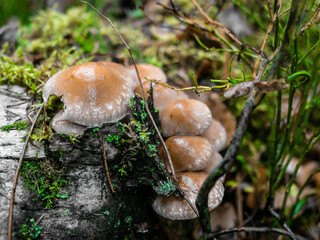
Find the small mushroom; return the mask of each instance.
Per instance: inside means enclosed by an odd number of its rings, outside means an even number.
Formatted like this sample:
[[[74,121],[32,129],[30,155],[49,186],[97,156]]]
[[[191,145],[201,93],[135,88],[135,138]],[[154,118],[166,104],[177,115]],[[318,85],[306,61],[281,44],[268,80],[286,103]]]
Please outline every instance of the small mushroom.
[[[169,103],[176,100],[183,99],[188,99],[188,96],[183,92],[176,91],[161,85],[157,85],[153,84],[153,95],[154,107],[158,109],[160,114],[161,114],[164,107]],[[151,82],[147,81],[146,80],[143,84],[145,96],[147,97],[148,95],[148,90],[149,92]],[[135,93],[142,97],[142,91],[140,86],[138,85],[135,89]]]
[[[170,153],[171,158],[172,162],[175,172],[186,171],[198,171],[202,170],[207,167],[210,162],[213,158],[213,149],[210,143],[206,138],[198,136],[174,136],[167,139],[165,143]],[[165,163],[168,169],[170,169],[166,154],[162,146],[160,150],[160,156],[161,160]]]
[[[144,63],[140,63],[142,64],[136,64],[139,73],[140,79],[141,77],[142,82],[146,81],[146,78],[150,78],[149,79],[163,82],[167,82],[167,78],[165,73],[159,68],[153,65]],[[133,81],[132,89],[136,88],[139,84],[139,82],[134,65],[131,65],[126,68],[129,70],[131,77],[131,78]]]
[[[122,68],[114,63],[106,64],[90,62],[70,67],[57,73],[49,79],[45,85],[43,92],[44,103],[48,101],[50,95],[55,95],[61,98],[64,104],[64,108],[56,115],[52,121],[52,127],[58,133],[77,134],[81,134],[85,128],[97,126],[109,122],[114,122],[119,120],[127,114],[130,98],[134,94],[129,88],[125,78],[126,74],[120,71]]]
[[[212,121],[212,116],[210,111],[206,104],[194,99],[184,99],[182,100],[177,100],[168,104],[163,110],[163,112],[160,117],[162,132],[165,137],[177,135],[200,135],[204,133],[209,127]]]
[[[155,200],[152,205],[155,212],[161,216],[168,219],[173,220],[180,220],[193,219],[197,217],[193,210],[190,206],[185,199],[179,198],[173,195],[167,197],[159,195]],[[176,174],[179,180],[179,184],[182,189],[185,193],[185,196],[195,205],[196,198],[202,184],[206,180],[207,174],[203,172],[182,172]],[[221,203],[224,192],[223,182],[219,179],[209,193],[208,200],[208,204],[209,210],[213,210],[215,208]]]
[[[227,140],[227,135],[225,130],[222,124],[216,120],[214,119],[213,119],[211,124],[207,131],[202,134],[201,136],[202,136],[209,140],[209,141],[212,145],[215,151],[220,151],[226,146]]]

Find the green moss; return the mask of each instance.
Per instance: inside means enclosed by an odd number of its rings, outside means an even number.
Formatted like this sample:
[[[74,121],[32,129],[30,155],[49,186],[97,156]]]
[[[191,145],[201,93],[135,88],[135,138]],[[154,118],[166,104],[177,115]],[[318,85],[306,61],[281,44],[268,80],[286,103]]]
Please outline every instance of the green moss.
[[[29,219],[26,219],[26,222],[23,224],[17,227],[16,233],[15,231],[14,233],[15,237],[19,239],[29,240],[34,239],[41,239],[41,233],[43,229],[43,227],[36,225],[35,221],[32,217],[29,221]]]
[[[54,166],[49,160],[44,160],[40,161],[24,161],[21,170],[21,174],[22,178],[25,183],[27,188],[33,193],[35,197],[34,200],[38,200],[42,201],[46,208],[54,208],[54,200],[57,198],[61,198],[63,199],[68,197],[68,194],[60,194],[63,188],[67,186],[68,180],[63,177],[63,173],[65,172],[65,168],[58,169],[60,168]]]
[[[13,129],[20,131],[26,129],[29,125],[29,124],[25,122],[19,121],[18,123],[6,125],[1,127],[1,131],[5,131],[9,132],[11,130],[15,130]]]

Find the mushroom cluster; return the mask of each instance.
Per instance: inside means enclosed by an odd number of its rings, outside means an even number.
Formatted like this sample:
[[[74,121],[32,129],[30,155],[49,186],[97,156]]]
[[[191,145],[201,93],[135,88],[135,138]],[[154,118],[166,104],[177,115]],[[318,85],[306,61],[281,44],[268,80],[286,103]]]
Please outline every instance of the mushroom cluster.
[[[227,146],[227,135],[225,130],[221,123],[213,118],[211,111],[206,104],[198,100],[190,98],[187,94],[181,91],[176,91],[161,85],[157,84],[153,86],[153,98],[154,106],[158,108],[161,125],[162,134],[166,139],[165,143],[170,153],[172,164],[176,173],[180,186],[184,191],[187,198],[194,204],[198,193],[207,176],[222,159],[221,155],[217,153]],[[160,215],[171,220],[177,220],[192,219],[197,217],[193,210],[186,201],[173,195],[169,196],[163,196],[159,195],[153,203],[153,209]],[[223,177],[217,181],[217,182],[209,194],[209,199],[208,204],[210,210],[215,209],[221,202],[224,194]],[[159,153],[160,158],[166,166],[169,172],[171,170],[169,166],[168,159],[163,147],[161,147]],[[150,82],[143,82],[145,94],[147,95],[150,88]],[[138,85],[135,90],[135,94],[142,95],[141,89]]]
[[[61,98],[64,104],[63,109],[52,119],[52,127],[57,133],[82,134],[86,128],[98,126],[104,123],[120,121],[128,112],[130,99],[134,94],[143,95],[136,75],[134,66],[125,67],[120,64],[104,61],[99,62],[90,62],[70,67],[57,73],[48,80],[43,91],[44,103],[48,102],[50,95],[55,95]],[[185,192],[187,198],[194,204],[201,186],[207,176],[222,159],[218,152],[226,147],[227,139],[226,131],[220,122],[213,119],[212,112],[206,104],[196,99],[192,99],[185,93],[181,91],[176,91],[156,83],[153,87],[153,100],[155,107],[159,109],[160,122],[163,136],[167,138],[165,142],[169,150],[174,168],[181,187]],[[158,196],[153,204],[154,210],[163,217],[175,220],[196,218],[196,215],[186,201],[175,196]],[[137,67],[142,80],[146,97],[151,83],[145,79],[149,78],[160,82],[166,82],[167,78],[162,70],[149,64],[138,64]],[[209,194],[209,208],[213,209],[221,203],[224,191],[223,177],[217,182]],[[163,149],[160,149],[160,157],[169,170],[167,157]]]

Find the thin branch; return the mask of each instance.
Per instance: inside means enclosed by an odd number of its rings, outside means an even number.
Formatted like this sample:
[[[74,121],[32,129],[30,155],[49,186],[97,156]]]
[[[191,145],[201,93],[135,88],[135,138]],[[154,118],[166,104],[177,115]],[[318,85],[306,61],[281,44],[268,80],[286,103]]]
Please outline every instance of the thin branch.
[[[264,52],[264,49],[271,33],[275,22],[276,22],[278,18],[278,14],[280,10],[282,2],[283,1],[279,0],[278,5],[276,8],[277,10],[274,14],[271,22],[268,27],[265,37],[262,44],[260,48],[260,52]],[[260,56],[259,54],[254,65],[254,69],[252,74],[253,78],[255,78],[256,72],[257,69],[261,58],[261,54]]]
[[[105,16],[92,6],[89,2],[84,1],[80,1],[88,5],[104,19],[109,22],[109,23],[115,31],[123,43],[126,47],[129,53],[135,69],[140,85],[140,87],[142,91],[143,100],[145,104],[146,111],[154,127],[165,150],[167,156],[171,171],[174,182],[178,188],[181,194],[186,198],[183,191],[179,185],[178,181],[176,177],[174,169],[169,151],[165,143],[157,126],[153,118],[148,106],[145,95],[143,86],[136,63],[131,50],[130,48],[121,35],[115,27],[109,18]],[[189,199],[188,202],[189,204],[195,212],[196,215],[199,216],[199,214],[194,205]],[[171,3],[174,9],[174,11],[176,11],[172,2]]]
[[[41,215],[40,217],[35,224],[35,226],[36,226],[40,223],[43,218],[44,218],[45,214]]]
[[[98,136],[100,144],[103,157],[105,169],[106,171],[109,184],[110,188],[112,192],[113,193],[114,193],[114,189],[112,185],[112,181],[111,180],[109,171],[107,163],[107,159],[105,149],[104,141],[103,137],[100,133],[100,131],[98,131]]]
[[[214,238],[214,237],[230,233],[237,232],[255,232],[268,233],[272,232],[280,234],[286,236],[290,237],[291,239],[295,239],[295,236],[293,235],[289,232],[288,231],[277,228],[261,227],[241,227],[239,228],[232,228],[219,231],[208,235],[208,238]],[[302,240],[306,238],[300,237],[296,238],[300,240]]]
[[[319,21],[320,19],[320,13],[319,15],[320,9],[320,4],[319,4],[316,9],[313,15],[310,20],[301,30],[299,34],[301,35],[302,34],[309,28],[310,28],[311,25],[317,21]],[[316,18],[317,16],[317,20]]]
[[[190,26],[212,34],[217,37],[225,44],[230,48],[233,49],[235,48],[226,40],[218,34],[216,30],[206,25],[205,24],[193,19],[188,19],[183,16],[176,10],[171,9],[160,3],[157,4],[161,6],[166,10],[172,12],[179,21]],[[252,46],[246,43],[242,43],[231,31],[222,24],[220,22],[213,20],[209,17],[207,18],[206,16],[206,19],[209,23],[217,26],[223,30],[231,39],[243,48],[247,48],[254,52],[255,53],[261,55],[265,55],[265,53],[261,53],[259,50]],[[195,6],[197,6],[201,8],[199,4]],[[204,12],[203,9],[202,12]]]
[[[19,173],[21,169],[24,158],[25,153],[30,139],[30,135],[31,135],[35,127],[37,121],[44,106],[44,102],[40,107],[34,119],[28,134],[26,138],[22,153],[21,154],[18,164],[15,174],[12,190],[11,195],[10,205],[9,209],[8,228],[8,240],[11,240],[12,238],[12,229],[13,215],[14,203],[16,187],[18,182]]]
[[[150,118],[151,121],[154,126],[157,133],[164,148],[169,162],[172,174],[174,178],[176,182],[177,180],[175,176],[175,172],[172,163],[171,157],[167,147],[156,124],[149,109],[146,99],[143,86],[136,63],[133,56],[132,52],[130,48],[126,42],[108,17],[105,16],[92,6],[89,2],[84,1],[80,1],[88,5],[104,19],[109,22],[109,23],[115,31],[127,49],[129,53],[135,69],[139,82],[140,86],[142,90],[142,95],[145,106],[147,113]]]
[[[295,234],[292,231],[287,224],[283,219],[281,219],[280,215],[272,208],[269,209],[269,210],[272,216],[279,221],[279,222],[285,230],[289,232],[293,235],[293,239],[295,240],[296,238]]]

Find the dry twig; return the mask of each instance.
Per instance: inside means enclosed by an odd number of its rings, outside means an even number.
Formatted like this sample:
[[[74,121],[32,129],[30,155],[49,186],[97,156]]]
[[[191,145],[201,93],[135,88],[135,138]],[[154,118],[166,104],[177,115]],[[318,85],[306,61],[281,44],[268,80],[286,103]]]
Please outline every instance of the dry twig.
[[[146,111],[154,127],[165,150],[166,154],[167,155],[173,179],[180,192],[184,197],[186,200],[186,197],[183,191],[180,187],[177,179],[175,175],[174,169],[169,151],[154,120],[148,106],[146,99],[142,82],[139,73],[137,66],[130,47],[129,46],[118,31],[109,18],[105,16],[92,6],[89,2],[84,1],[80,1],[88,5],[97,13],[104,19],[109,22],[109,23],[115,31],[127,49],[130,55],[130,57],[133,63],[139,82],[141,90],[142,90],[143,100],[145,104]],[[196,208],[192,202],[188,199],[187,201],[192,208],[196,214],[198,216],[200,215],[199,214]]]
[[[100,144],[103,157],[105,168],[107,175],[108,180],[110,188],[112,192],[113,193],[114,193],[114,189],[112,185],[112,181],[111,180],[109,170],[108,168],[106,155],[104,141],[103,137],[100,133],[100,131],[98,131],[98,136]]]
[[[27,135],[23,149],[18,164],[15,174],[12,190],[11,195],[10,205],[9,209],[8,228],[8,240],[11,240],[12,238],[12,228],[13,214],[14,202],[15,196],[15,192],[18,181],[19,173],[21,169],[24,158],[24,155],[26,151],[30,137],[34,129],[38,118],[39,118],[40,114],[41,113],[44,106],[44,102],[40,107],[34,119],[28,134]]]

